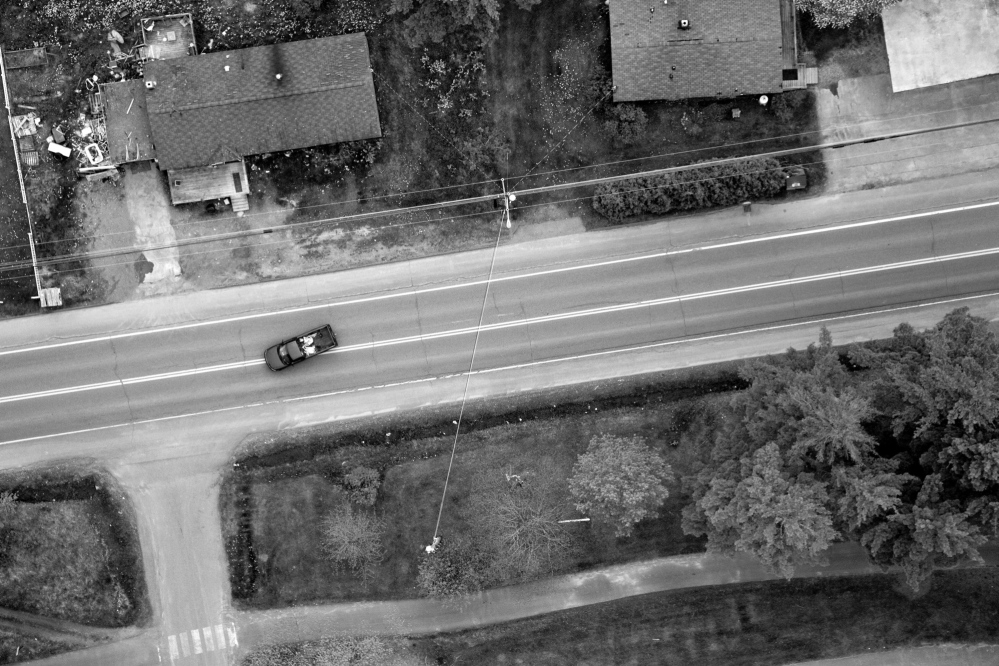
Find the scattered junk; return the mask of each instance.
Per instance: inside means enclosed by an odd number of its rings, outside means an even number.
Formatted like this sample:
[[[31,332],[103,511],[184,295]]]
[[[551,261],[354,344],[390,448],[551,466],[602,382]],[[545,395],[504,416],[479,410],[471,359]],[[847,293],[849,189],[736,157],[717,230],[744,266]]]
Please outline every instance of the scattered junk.
[[[89,161],[91,165],[97,165],[104,161],[104,157],[99,146],[95,143],[89,143],[84,148],[83,153]]]
[[[28,166],[37,166],[40,162],[40,158],[35,141],[38,133],[38,129],[41,124],[41,120],[35,112],[29,112],[28,114],[11,117],[18,150],[22,163]]]
[[[804,167],[796,166],[788,169],[785,173],[786,191],[802,190],[807,189],[808,182],[807,177],[807,172]]]
[[[741,109],[735,108],[734,107],[731,111],[731,115],[732,119],[740,119],[741,117]]]
[[[48,143],[48,151],[52,153],[60,155],[69,158],[72,154],[72,149],[69,147],[52,141]]]

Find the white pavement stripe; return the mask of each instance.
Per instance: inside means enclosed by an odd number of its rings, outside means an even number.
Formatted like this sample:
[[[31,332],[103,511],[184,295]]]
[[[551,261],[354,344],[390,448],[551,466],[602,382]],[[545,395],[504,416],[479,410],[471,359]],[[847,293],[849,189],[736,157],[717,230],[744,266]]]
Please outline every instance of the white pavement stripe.
[[[215,624],[215,637],[219,650],[224,650],[226,647],[226,643],[222,624]]]
[[[662,305],[673,304],[763,290],[837,279],[999,254],[999,247],[860,268],[835,271],[827,273],[759,283],[695,293],[555,314],[437,332],[344,346],[333,349],[328,354],[340,354],[406,344],[474,334],[478,331],[486,332],[626,311]],[[0,404],[129,385],[262,365],[265,361],[261,359],[123,379],[119,381],[77,386],[10,396],[0,398]]]
[[[0,356],[48,350],[62,347],[111,341],[126,338],[143,336],[309,311],[331,307],[337,307],[443,291],[468,288],[502,282],[532,278],[567,272],[584,270],[691,253],[715,250],[818,234],[829,233],[863,227],[942,215],[990,207],[999,206],[999,201],[982,203],[890,217],[794,231],[771,235],[765,235],[677,250],[666,251],[513,275],[497,277],[455,284],[421,288],[286,309],[278,311],[249,314],[214,320],[194,322],[140,331],[132,331],[90,338],[10,350],[0,351]]]
[[[172,662],[179,658],[179,654],[176,636],[170,635],[168,638],[168,649],[169,655],[171,662]]]
[[[238,642],[237,638],[236,629],[234,625],[226,626],[226,631],[228,636],[229,644],[230,648],[238,647]]]
[[[189,657],[191,653],[190,654],[190,649],[187,634],[185,633],[180,633],[178,636],[180,643],[182,651],[184,657]]]
[[[191,629],[190,633],[192,640],[195,655],[196,654],[201,654],[203,650],[201,644],[200,633],[198,629]]]
[[[212,632],[212,628],[210,627],[205,627],[201,630],[204,637],[204,640],[206,651],[211,652],[215,651],[215,645]]]
[[[201,411],[96,427],[28,437],[0,442],[0,446],[30,442],[53,438],[74,436],[114,429],[177,420],[273,405],[318,399],[338,395],[424,383],[471,375],[489,374],[613,355],[623,354],[726,338],[792,328],[798,328],[867,316],[872,316],[977,300],[999,297],[999,292],[990,292],[935,301],[862,312],[811,319],[802,321],[695,337],[672,340],[629,347],[554,358],[500,367],[449,374],[391,383],[346,389],[336,391]]]

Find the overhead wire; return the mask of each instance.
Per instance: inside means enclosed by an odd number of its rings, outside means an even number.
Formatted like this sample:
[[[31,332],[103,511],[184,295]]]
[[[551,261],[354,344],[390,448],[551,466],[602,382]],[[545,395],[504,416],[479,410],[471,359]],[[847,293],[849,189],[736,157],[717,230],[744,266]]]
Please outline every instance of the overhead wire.
[[[560,198],[556,200],[529,204],[518,204],[517,209],[522,210],[552,205],[580,202],[592,199],[593,195]],[[422,220],[375,227],[373,231],[424,224],[432,224],[433,220]],[[295,242],[296,238],[290,237],[271,241],[253,243],[254,247],[288,244]],[[232,247],[222,247],[184,253],[187,257],[213,253],[231,251]],[[120,262],[94,264],[93,268],[110,268],[135,264],[134,260]],[[447,218],[443,221],[488,215],[488,213],[475,212]],[[77,272],[80,268],[58,270],[46,267],[47,273],[51,275]],[[7,282],[28,279],[23,276],[10,278],[0,277],[0,282]],[[958,162],[944,162],[935,164],[927,169],[943,166]],[[856,165],[847,165],[847,168],[857,168],[869,166],[867,163]],[[948,151],[941,151],[937,154],[960,151],[962,148],[953,148]],[[814,162],[801,162],[803,166],[822,163],[822,160]],[[903,157],[897,159],[878,162],[880,164],[907,159]],[[848,156],[834,158],[840,160],[856,159]],[[693,182],[705,182],[716,178],[712,177]],[[876,154],[882,154],[894,151],[881,151]],[[644,188],[620,192],[640,191]],[[995,145],[999,142],[993,142],[985,145]],[[913,171],[922,171],[926,169],[917,169]],[[26,267],[17,270],[28,270]],[[946,145],[941,143],[932,145]]]
[[[352,219],[348,216],[341,218],[322,218],[315,220],[306,220],[275,227],[273,231],[282,231],[296,227],[325,225],[331,223],[350,223]],[[218,239],[207,239],[202,242],[215,242],[253,236],[261,234],[265,228],[246,230],[244,235]],[[86,254],[79,255],[68,255],[60,257],[45,258],[42,262],[65,261],[73,261],[87,258]],[[106,251],[124,254],[142,252],[144,248],[128,247],[111,248]],[[851,156],[833,156],[813,162],[802,162],[801,165],[807,165],[855,158]],[[19,270],[26,267],[20,262],[16,264],[0,264],[0,271]],[[591,199],[592,195],[581,197],[572,197],[564,199],[549,200],[547,204]],[[389,228],[393,226],[408,226],[412,224],[425,224],[433,222],[433,218],[399,225],[384,225],[375,229]],[[410,214],[406,208],[393,211],[385,211],[383,216],[401,215]],[[482,213],[472,213],[458,216],[444,216],[437,219],[459,219],[465,217],[471,217]],[[887,150],[874,153],[866,153],[865,158],[874,155],[883,155],[888,153],[897,154],[897,150]],[[705,182],[722,178],[729,176],[715,176],[687,182]],[[961,147],[953,147],[946,150],[938,151],[938,155],[964,149]],[[630,190],[625,190],[616,193],[636,192],[656,188],[635,188]],[[896,157],[889,160],[882,160],[882,163],[909,159],[905,157]],[[950,142],[937,142],[927,145],[932,146],[951,145]],[[196,237],[187,239],[191,241],[185,245],[197,244]],[[977,145],[981,146],[996,145],[995,141]],[[519,209],[526,208],[528,204],[518,204]],[[8,246],[9,248],[28,247],[24,246]]]
[[[821,129],[716,145],[668,153],[664,153],[533,173],[511,176],[508,180],[516,180],[516,184],[510,188],[513,194],[516,186],[526,179],[590,169],[596,169],[632,163],[677,157],[712,150],[726,149],[795,138],[856,128],[882,121],[875,119]],[[393,193],[304,206],[296,206],[296,210],[304,210],[362,203],[370,201],[398,198],[433,192],[473,187],[495,183],[497,179],[491,178],[483,171],[486,180]],[[235,215],[177,223],[175,228],[197,225],[216,224],[238,219]],[[35,242],[36,247],[63,242],[90,240],[96,238],[98,234],[79,234],[58,240]],[[892,120],[906,120],[952,112],[954,110],[938,110],[900,116]],[[415,108],[415,112],[456,150],[458,149]],[[241,218],[246,218],[273,214],[273,212],[262,211],[246,213]],[[0,250],[27,248],[28,243],[14,245],[0,246]],[[965,110],[994,104],[992,101],[960,107]],[[101,236],[130,234],[131,230],[99,235]],[[386,87],[408,104],[406,100],[386,82]],[[532,169],[541,164],[550,154],[551,150]],[[579,123],[592,109],[581,116]]]

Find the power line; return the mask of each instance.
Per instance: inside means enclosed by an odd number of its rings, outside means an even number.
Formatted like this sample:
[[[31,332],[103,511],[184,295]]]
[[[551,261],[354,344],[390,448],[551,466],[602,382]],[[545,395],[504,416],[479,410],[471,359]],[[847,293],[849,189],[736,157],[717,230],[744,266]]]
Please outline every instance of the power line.
[[[770,141],[780,141],[825,133],[832,133],[885,121],[874,119],[851,124],[839,125],[829,128],[709,146],[670,153],[665,153],[553,170],[531,174],[532,170],[542,163],[547,156],[540,161],[525,174],[509,177],[517,180],[517,185],[525,179],[589,169],[596,169],[638,162],[670,158],[713,150],[720,150],[757,144]],[[487,180],[468,183],[413,190],[306,206],[296,206],[296,210],[303,210],[337,206],[403,197],[434,192],[473,187],[497,182],[496,178],[489,178],[487,173]],[[221,223],[231,220],[240,219],[235,216],[225,216],[218,218],[192,221],[173,224],[174,228],[204,224]],[[97,234],[91,235],[76,235],[59,240],[35,242],[35,247],[62,242],[82,241],[97,238]],[[896,121],[907,120],[953,112],[953,110],[940,110],[900,116],[892,120]],[[965,110],[992,105],[993,101],[961,107]],[[252,212],[242,215],[243,219],[270,214],[266,212]],[[27,244],[0,247],[0,249],[11,249],[28,248]],[[436,128],[417,110],[413,110],[436,132]],[[129,234],[132,230],[99,235],[103,236]],[[399,95],[387,82],[386,85],[394,94]],[[581,115],[584,117],[593,110]]]
[[[37,264],[45,266],[71,261],[115,256],[150,250],[165,249],[273,233],[276,229],[282,231],[289,229],[322,225],[331,222],[352,222],[396,215],[412,214],[465,205],[469,205],[497,200],[502,196],[498,193],[382,211],[375,211],[338,217],[287,223],[277,228],[272,227],[223,233],[212,236],[195,237],[144,248],[124,248],[41,259]],[[711,161],[710,165],[729,164],[767,157],[777,157],[892,139],[996,122],[996,120],[979,120],[935,128],[903,131],[879,136],[844,140],[814,146],[800,147],[760,154],[727,158]],[[608,176],[594,179],[529,188],[515,193],[520,196],[593,186],[606,183],[694,170],[705,167],[705,162],[627,174]],[[0,265],[0,271],[31,267],[28,263],[21,261]],[[704,181],[722,177],[707,177]]]

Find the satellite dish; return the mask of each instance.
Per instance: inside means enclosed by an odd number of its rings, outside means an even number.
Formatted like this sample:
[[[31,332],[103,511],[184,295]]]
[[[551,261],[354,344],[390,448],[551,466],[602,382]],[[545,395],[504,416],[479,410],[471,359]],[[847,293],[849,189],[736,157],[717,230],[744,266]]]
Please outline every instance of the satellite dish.
[[[759,102],[761,106],[766,106],[767,102],[768,103],[769,99],[767,95],[761,95],[760,99],[759,97]]]

